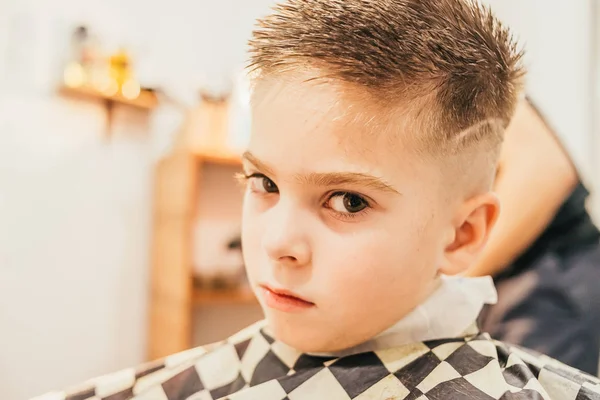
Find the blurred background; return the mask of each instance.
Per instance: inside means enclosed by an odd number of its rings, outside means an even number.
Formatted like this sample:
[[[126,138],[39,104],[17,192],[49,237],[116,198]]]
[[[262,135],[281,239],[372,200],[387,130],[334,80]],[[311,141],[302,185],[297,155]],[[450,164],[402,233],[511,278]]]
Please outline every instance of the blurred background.
[[[240,190],[230,176],[239,169],[239,156],[249,135],[248,90],[244,70],[246,44],[256,18],[268,12],[273,0],[172,0],[166,3],[135,0],[0,0],[0,399],[23,398],[221,338],[262,317],[259,308],[245,286],[239,240]],[[600,201],[594,195],[600,187],[598,112],[600,50],[596,27],[600,19],[596,1],[490,0],[498,15],[512,27],[527,51],[528,92],[560,136],[592,194],[589,211],[600,217]]]

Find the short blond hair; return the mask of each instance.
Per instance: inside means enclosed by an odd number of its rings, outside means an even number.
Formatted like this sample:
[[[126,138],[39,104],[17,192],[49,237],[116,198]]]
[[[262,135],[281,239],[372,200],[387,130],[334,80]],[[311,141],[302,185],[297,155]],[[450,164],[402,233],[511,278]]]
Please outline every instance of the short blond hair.
[[[320,71],[323,77],[332,78],[365,90],[381,103],[392,107],[396,104],[408,105],[420,128],[418,142],[441,153],[458,152],[467,146],[483,143],[497,154],[505,129],[514,113],[524,74],[522,55],[508,29],[502,25],[490,10],[475,0],[290,0],[276,6],[272,14],[260,20],[250,42],[250,67],[258,78],[308,66]]]

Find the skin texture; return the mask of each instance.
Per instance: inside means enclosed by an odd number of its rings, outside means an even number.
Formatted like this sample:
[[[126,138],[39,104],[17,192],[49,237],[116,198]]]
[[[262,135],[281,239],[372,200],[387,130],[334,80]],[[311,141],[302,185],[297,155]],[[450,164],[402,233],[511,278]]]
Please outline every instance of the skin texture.
[[[304,352],[332,352],[355,346],[375,336],[397,322],[431,294],[438,284],[440,273],[453,274],[464,271],[480,252],[496,219],[498,204],[496,196],[485,190],[467,196],[455,188],[447,188],[438,164],[419,158],[388,133],[367,132],[364,121],[372,120],[368,115],[359,117],[355,110],[366,110],[357,101],[358,96],[340,84],[307,82],[304,76],[288,72],[286,76],[259,81],[254,92],[252,136],[244,162],[246,186],[242,235],[245,263],[250,281],[264,310],[270,329],[277,339]],[[262,284],[292,292],[315,305],[299,312],[286,312],[268,307]]]
[[[575,187],[578,179],[576,170],[569,158],[550,130],[531,105],[524,101],[519,106],[507,132],[501,155],[499,171],[495,184],[495,190],[501,200],[502,208],[497,225],[492,234],[488,244],[477,261],[467,272],[468,276],[496,275],[507,267],[536,240],[550,222],[559,208]]]

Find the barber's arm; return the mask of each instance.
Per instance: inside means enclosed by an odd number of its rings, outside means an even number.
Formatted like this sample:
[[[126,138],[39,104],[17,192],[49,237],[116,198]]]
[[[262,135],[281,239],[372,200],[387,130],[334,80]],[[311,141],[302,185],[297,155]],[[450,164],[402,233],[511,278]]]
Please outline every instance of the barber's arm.
[[[506,134],[501,156],[498,173],[494,188],[501,202],[501,209],[498,221],[492,232],[488,243],[478,261],[465,275],[471,276],[496,275],[508,266],[533,243],[551,221],[558,209],[573,190],[578,180],[576,171],[568,156],[547,126],[531,105],[524,101],[519,106]]]

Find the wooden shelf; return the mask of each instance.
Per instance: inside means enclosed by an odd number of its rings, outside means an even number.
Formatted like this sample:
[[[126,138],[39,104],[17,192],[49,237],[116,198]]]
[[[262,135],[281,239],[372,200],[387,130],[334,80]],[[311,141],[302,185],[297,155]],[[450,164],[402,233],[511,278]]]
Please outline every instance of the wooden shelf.
[[[194,345],[192,332],[195,326],[195,310],[205,317],[221,317],[219,307],[230,313],[255,313],[258,303],[252,291],[245,287],[230,289],[210,289],[206,286],[194,285],[194,227],[201,218],[239,218],[240,207],[237,203],[243,195],[233,183],[232,172],[241,170],[241,153],[227,147],[228,106],[209,104],[205,102],[188,111],[187,115],[172,152],[158,163],[155,175],[152,262],[152,281],[148,345],[148,359],[153,360],[188,349]],[[226,200],[219,196],[211,196],[211,191],[217,188],[227,194]],[[228,327],[237,324],[235,320],[226,322]],[[231,180],[231,184],[224,185],[225,180]],[[215,314],[210,309],[215,307]]]
[[[197,151],[193,153],[198,162],[202,163],[218,165],[229,166],[242,166],[241,156],[232,153],[224,152]]]
[[[156,107],[158,103],[157,97],[154,92],[147,90],[142,90],[137,98],[133,99],[129,99],[121,95],[120,93],[115,95],[108,95],[91,87],[85,86],[75,88],[67,86],[62,86],[59,91],[65,95],[81,97],[98,100],[101,100],[110,103],[123,104],[141,109],[150,110]]]
[[[236,305],[245,304],[258,304],[258,303],[253,293],[249,288],[235,289],[205,289],[194,287],[193,300],[194,305],[199,306],[221,305],[224,304],[230,305],[232,304]]]

